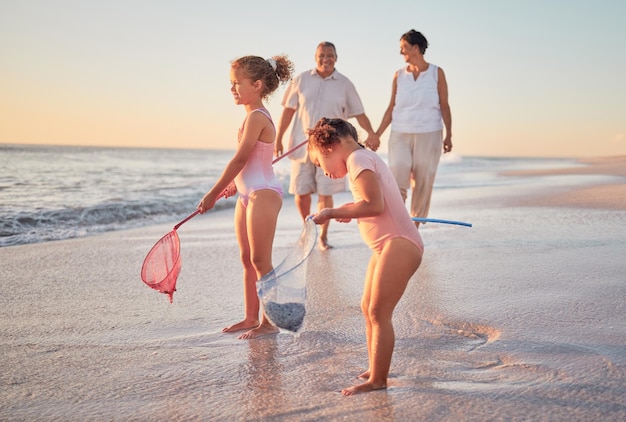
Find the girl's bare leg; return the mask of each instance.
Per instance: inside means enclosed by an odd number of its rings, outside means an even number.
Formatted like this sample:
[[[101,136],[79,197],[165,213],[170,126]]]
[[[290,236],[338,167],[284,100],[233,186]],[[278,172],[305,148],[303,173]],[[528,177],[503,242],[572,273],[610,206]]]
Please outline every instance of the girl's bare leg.
[[[365,319],[366,331],[366,340],[368,355],[368,369],[356,377],[358,378],[365,379],[369,378],[372,365],[372,358],[373,354],[372,345],[372,324],[369,315],[369,310],[371,297],[372,279],[379,255],[375,251],[371,257],[369,262],[365,280],[363,294],[361,302],[361,309]]]
[[[222,332],[234,332],[244,330],[248,330],[259,325],[259,311],[260,307],[259,300],[256,289],[257,274],[251,260],[247,231],[246,208],[239,199],[236,204],[235,215],[235,229],[237,238],[240,248],[240,256],[243,267],[244,281],[244,320],[223,329]]]
[[[255,279],[253,284],[254,292],[257,302],[259,302],[256,290],[256,281],[273,270],[272,259],[272,250],[278,215],[282,205],[282,200],[278,194],[271,190],[264,189],[255,192],[249,196],[246,217],[247,235],[250,251],[250,260],[255,272]],[[263,312],[261,323],[254,328],[239,336],[240,339],[251,339],[269,334],[279,333],[279,329],[271,324]]]
[[[371,284],[368,317],[371,323],[371,340],[370,371],[369,378],[365,383],[342,390],[342,394],[349,395],[386,388],[388,375],[395,342],[395,336],[392,321],[393,310],[403,294],[410,279],[421,263],[422,252],[411,242],[402,238],[395,238],[386,243],[373,269]]]

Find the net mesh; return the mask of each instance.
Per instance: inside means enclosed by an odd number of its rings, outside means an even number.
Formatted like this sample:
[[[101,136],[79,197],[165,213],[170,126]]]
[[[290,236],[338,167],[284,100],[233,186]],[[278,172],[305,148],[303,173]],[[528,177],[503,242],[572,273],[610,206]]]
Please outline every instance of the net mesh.
[[[141,272],[141,277],[144,283],[156,290],[169,296],[170,304],[173,300],[173,295],[176,289],[176,282],[181,269],[180,245],[180,241],[176,230],[174,229],[159,240],[152,248],[146,257],[143,264]]]
[[[303,230],[296,244],[282,262],[270,273],[261,278],[257,283],[257,292],[263,305],[265,314],[276,326],[296,333],[301,327],[306,313],[305,305],[306,301],[306,276],[307,268],[305,264],[317,241],[317,227],[310,217],[305,222]]]

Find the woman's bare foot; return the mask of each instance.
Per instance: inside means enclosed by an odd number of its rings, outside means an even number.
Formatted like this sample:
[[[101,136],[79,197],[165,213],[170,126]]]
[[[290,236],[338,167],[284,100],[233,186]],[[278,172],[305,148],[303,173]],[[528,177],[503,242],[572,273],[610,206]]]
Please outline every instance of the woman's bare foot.
[[[272,325],[266,324],[261,324],[256,327],[240,335],[237,339],[252,339],[261,337],[266,335],[279,333],[279,328]]]
[[[364,383],[356,386],[347,388],[342,390],[341,393],[346,396],[350,396],[355,394],[374,391],[387,388],[386,384],[377,384],[368,381]]]
[[[369,379],[370,373],[369,368],[368,370],[358,375],[357,378],[362,379]]]
[[[244,320],[238,323],[237,323],[225,328],[221,331],[225,333],[230,332],[234,332],[238,331],[247,330],[255,327],[258,326],[259,322],[258,320],[245,320],[244,318]]]
[[[318,246],[320,250],[324,251],[333,248],[330,244],[329,245],[326,238],[322,238],[320,237],[318,242]]]

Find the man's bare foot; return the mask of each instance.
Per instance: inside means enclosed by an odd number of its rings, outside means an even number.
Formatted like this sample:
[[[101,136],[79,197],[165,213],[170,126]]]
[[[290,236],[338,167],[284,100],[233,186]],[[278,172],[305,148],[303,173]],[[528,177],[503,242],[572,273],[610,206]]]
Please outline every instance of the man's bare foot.
[[[329,250],[330,249],[334,247],[329,244],[328,245],[327,239],[323,239],[320,237],[318,244],[318,248],[323,251]]]
[[[369,368],[368,370],[358,375],[357,378],[362,379],[369,379],[370,373]]]
[[[235,332],[244,330],[248,330],[257,326],[258,326],[259,322],[258,320],[244,320],[238,323],[237,323],[225,328],[221,331],[225,333],[230,332]]]
[[[364,383],[356,386],[347,388],[342,390],[341,393],[346,396],[350,396],[355,394],[374,391],[387,388],[386,384],[376,384],[368,381]]]
[[[240,335],[237,339],[247,339],[245,340],[257,338],[267,335],[279,333],[279,328],[271,325],[265,324],[261,324],[256,327]]]

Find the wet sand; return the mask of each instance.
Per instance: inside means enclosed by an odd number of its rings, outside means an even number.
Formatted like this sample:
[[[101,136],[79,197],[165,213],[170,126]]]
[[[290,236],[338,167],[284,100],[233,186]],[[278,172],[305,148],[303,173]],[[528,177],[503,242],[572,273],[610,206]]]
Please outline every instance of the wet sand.
[[[355,224],[332,223],[328,241],[335,247],[327,252],[314,251],[307,263],[308,300],[304,325],[297,335],[286,333],[246,342],[220,330],[242,317],[241,272],[230,209],[192,219],[180,229],[183,265],[173,303],[141,282],[138,271],[148,250],[173,224],[111,233],[80,239],[0,248],[0,259],[5,289],[0,298],[0,420],[398,420],[624,420],[626,387],[626,216],[624,212],[625,157],[588,160],[576,168],[503,175],[533,181],[522,188],[503,186],[434,192],[431,217],[472,222],[473,228],[428,223],[421,230],[427,248],[422,266],[412,280],[395,313],[396,343],[388,390],[348,397],[338,391],[359,381],[354,377],[367,366],[363,321],[358,307],[369,251],[361,241]],[[278,263],[294,245],[302,226],[292,201],[286,197],[275,241],[274,261]],[[350,200],[349,193],[336,196],[336,203]]]

